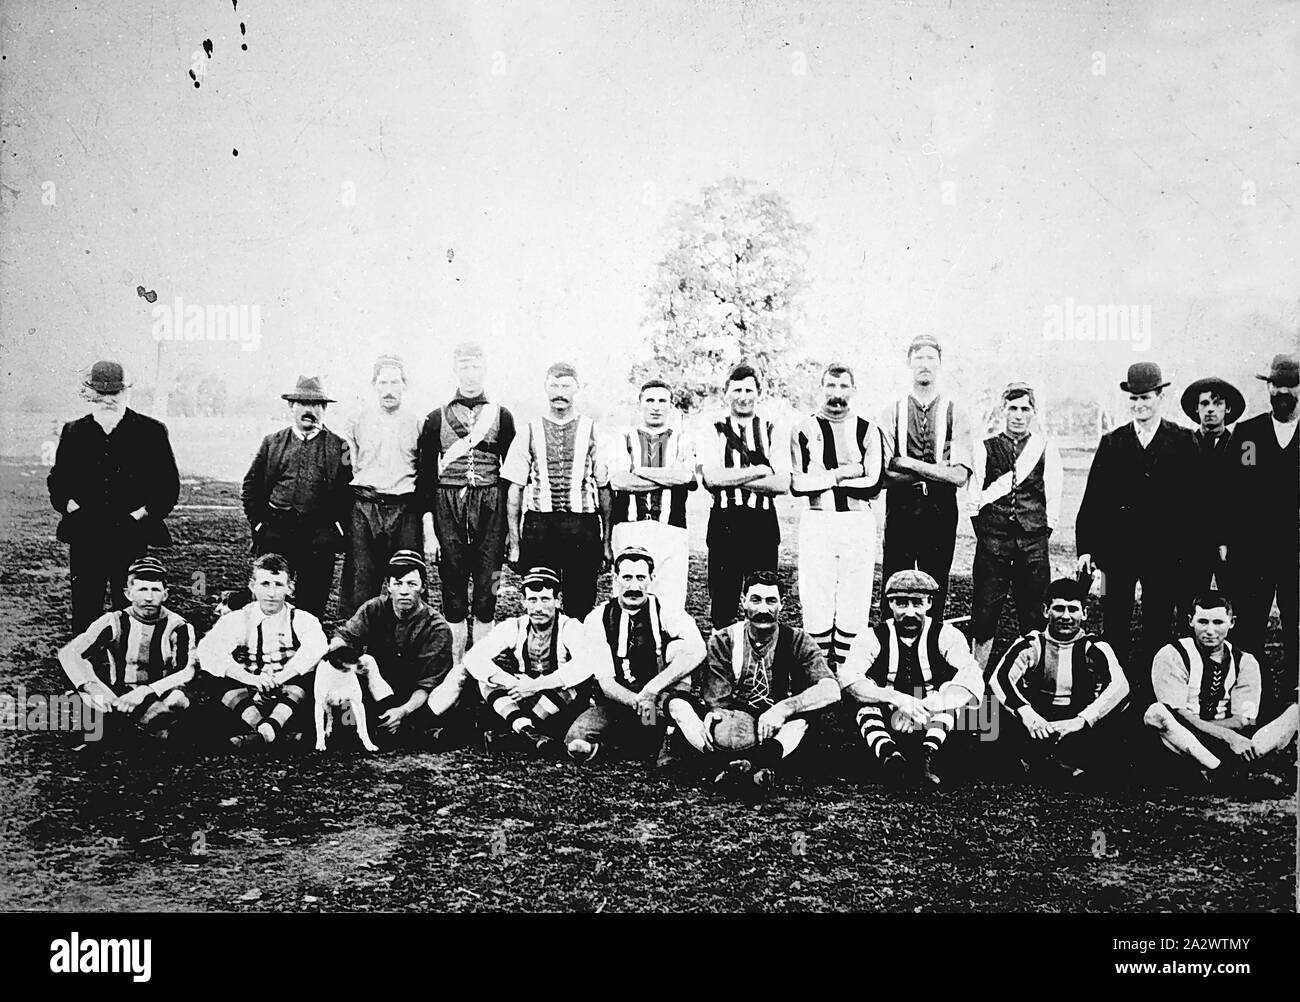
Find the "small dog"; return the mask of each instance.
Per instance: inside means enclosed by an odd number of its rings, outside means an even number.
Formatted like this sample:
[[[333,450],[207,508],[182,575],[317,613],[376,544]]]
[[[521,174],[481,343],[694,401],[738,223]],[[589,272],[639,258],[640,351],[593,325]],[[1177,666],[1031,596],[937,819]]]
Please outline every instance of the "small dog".
[[[355,722],[359,739],[367,751],[374,752],[380,751],[369,736],[360,680],[357,673],[357,659],[354,653],[350,655],[337,650],[331,653],[333,660],[321,659],[315,670],[314,697],[317,738],[315,747],[317,751],[326,751],[326,740],[332,732],[335,710],[341,709]]]

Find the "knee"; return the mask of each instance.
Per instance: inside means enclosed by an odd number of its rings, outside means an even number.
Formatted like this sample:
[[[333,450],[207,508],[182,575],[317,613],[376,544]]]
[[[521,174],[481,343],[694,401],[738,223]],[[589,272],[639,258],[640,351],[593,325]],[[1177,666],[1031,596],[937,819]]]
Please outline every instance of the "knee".
[[[1173,721],[1171,713],[1163,703],[1155,702],[1147,709],[1143,717],[1143,723],[1147,726],[1162,732],[1168,730]]]

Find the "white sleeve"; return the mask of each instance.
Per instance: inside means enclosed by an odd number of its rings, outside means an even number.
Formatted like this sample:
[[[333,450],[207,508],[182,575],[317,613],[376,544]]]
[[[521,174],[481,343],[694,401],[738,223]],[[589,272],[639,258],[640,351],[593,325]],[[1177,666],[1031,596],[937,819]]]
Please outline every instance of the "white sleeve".
[[[234,649],[246,641],[244,610],[240,609],[228,613],[220,618],[198,644],[196,650],[200,667],[204,671],[217,677],[226,677],[230,669],[242,667],[232,657]]]
[[[516,619],[512,618],[503,621],[493,628],[485,638],[477,641],[464,654],[462,665],[470,676],[481,682],[488,682],[495,673],[501,669],[494,663],[494,659],[504,652],[514,647],[517,638],[518,624]]]
[[[866,672],[879,654],[880,645],[874,629],[868,628],[863,630],[854,641],[844,662],[836,667],[836,676],[842,690],[857,682],[866,678]]]
[[[572,688],[593,677],[593,663],[587,655],[584,633],[584,623],[574,619],[568,619],[560,625],[559,645],[569,652],[570,660],[557,666],[554,676],[560,681],[565,688]]]
[[[682,645],[680,650],[691,657],[695,664],[702,662],[707,652],[705,642],[694,618],[684,610],[679,608],[668,608],[660,605],[661,624],[672,639],[671,643]]]
[[[293,620],[294,628],[300,640],[299,649],[281,670],[290,678],[298,677],[312,670],[328,650],[329,643],[319,620],[311,613],[295,609]]]
[[[939,649],[941,654],[948,663],[956,669],[954,677],[943,685],[941,689],[957,686],[966,689],[977,699],[981,699],[985,691],[983,674],[964,636],[956,627],[949,624],[942,624],[939,637]]]
[[[603,604],[595,607],[581,624],[581,652],[578,656],[584,659],[590,667],[590,676],[598,680],[615,678],[615,668],[612,655],[604,631]]]

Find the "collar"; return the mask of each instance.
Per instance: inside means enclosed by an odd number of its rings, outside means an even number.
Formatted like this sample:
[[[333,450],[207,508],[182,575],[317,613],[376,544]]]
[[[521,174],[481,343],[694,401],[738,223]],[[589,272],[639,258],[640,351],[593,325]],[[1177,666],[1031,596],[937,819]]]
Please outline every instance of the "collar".
[[[98,419],[94,413],[87,414],[87,416],[93,424],[101,429],[106,435],[110,434],[118,428],[123,422],[127,421],[132,412],[129,407],[124,407],[116,421],[111,427],[105,427]]]
[[[1193,637],[1192,639],[1194,648],[1204,661],[1212,661],[1216,663],[1227,663],[1230,651],[1230,645],[1226,640],[1219,649],[1219,657],[1215,658],[1208,649],[1204,647]]]
[[[323,426],[319,424],[311,433],[304,433],[300,431],[296,424],[291,424],[290,429],[295,437],[300,441],[309,441],[315,438],[320,432]]]
[[[484,393],[480,391],[477,395],[470,397],[465,396],[458,389],[449,403],[459,405],[470,408],[487,403],[487,399]]]
[[[1086,634],[1086,630],[1081,630],[1068,640],[1057,640],[1051,633],[1046,626],[1042,631],[1042,635],[1048,644],[1058,648],[1063,648],[1070,647],[1084,638]]]
[[[909,393],[909,400],[911,404],[921,411],[928,413],[941,398],[941,394],[937,393],[928,403],[922,404],[913,393]]]
[[[144,625],[149,626],[153,626],[165,622],[169,614],[165,605],[159,608],[158,616],[151,620],[147,620],[137,615],[133,607],[127,606],[126,611],[131,619]]]
[[[542,416],[544,420],[558,427],[563,427],[577,420],[580,415],[575,411],[571,411],[568,417],[561,419],[557,419],[553,417],[548,413]]]
[[[814,416],[819,419],[825,420],[836,424],[849,422],[857,416],[851,408],[845,412],[842,416],[836,417],[825,413],[824,408],[819,407]]]
[[[1146,437],[1147,442],[1154,437],[1159,431],[1163,423],[1163,419],[1158,419],[1153,425],[1151,430]],[[1137,438],[1141,441],[1144,437],[1135,419],[1129,422]]]
[[[771,633],[767,640],[761,641],[756,638],[753,631],[752,625],[747,621],[744,634],[748,642],[753,648],[765,650],[774,642],[779,633],[779,625]]]
[[[673,432],[672,426],[666,424],[656,429],[647,426],[643,424],[639,424],[634,428],[638,432],[643,432],[652,437],[658,437]]]

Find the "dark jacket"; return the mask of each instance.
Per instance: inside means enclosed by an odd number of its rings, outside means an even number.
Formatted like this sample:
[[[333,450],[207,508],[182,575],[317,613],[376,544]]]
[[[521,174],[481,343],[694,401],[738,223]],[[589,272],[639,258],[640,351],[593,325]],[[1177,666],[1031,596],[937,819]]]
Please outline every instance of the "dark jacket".
[[[1203,514],[1210,512],[1218,513],[1215,517],[1206,519],[1196,518],[1193,530],[1193,542],[1215,548],[1228,543],[1233,520],[1226,515],[1232,502],[1232,482],[1235,472],[1235,451],[1232,445],[1233,437],[1230,431],[1212,442],[1199,431],[1192,432],[1195,451],[1194,480],[1197,509]]]
[[[1294,561],[1297,550],[1298,528],[1298,492],[1300,488],[1300,429],[1295,433],[1285,451],[1279,447],[1269,412],[1237,423],[1229,449],[1233,471],[1231,483],[1232,498],[1226,516],[1230,528],[1228,541],[1230,561],[1256,562],[1272,557]]]
[[[346,441],[326,427],[317,433],[324,438],[324,462],[309,472],[308,482],[298,481],[310,498],[310,507],[306,510],[286,515],[274,515],[269,504],[274,487],[284,477],[288,464],[286,453],[294,438],[293,428],[287,427],[265,437],[243,481],[241,499],[251,530],[274,519],[291,518],[297,522],[297,529],[311,534],[317,544],[341,545],[342,541],[333,526],[337,522],[346,532],[351,522],[352,494],[350,488],[352,470],[349,450]]]
[[[108,532],[141,532],[145,544],[168,547],[173,542],[164,521],[179,500],[179,475],[165,424],[127,408],[111,435],[107,435],[90,414],[64,425],[47,482],[51,503],[61,515],[56,538],[66,543],[94,542]],[[148,514],[138,522],[129,515],[143,506]],[[75,500],[80,508],[70,515],[65,512],[69,500]]]
[[[1076,547],[1079,554],[1090,553],[1100,567],[1129,567],[1156,559],[1170,564],[1172,570],[1186,546],[1188,526],[1197,509],[1194,479],[1196,452],[1191,431],[1163,418],[1148,448],[1142,449],[1131,421],[1103,436],[1093,459],[1076,522]]]

